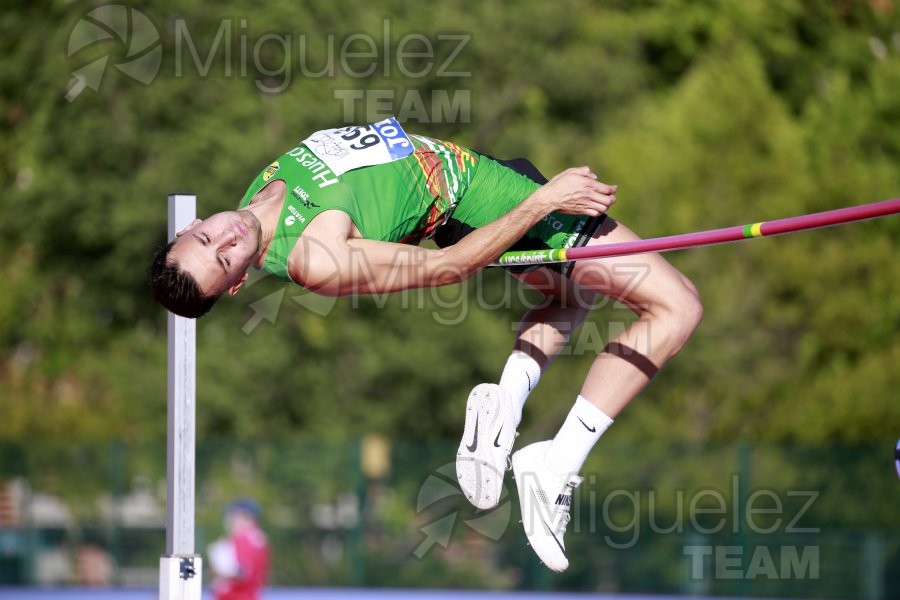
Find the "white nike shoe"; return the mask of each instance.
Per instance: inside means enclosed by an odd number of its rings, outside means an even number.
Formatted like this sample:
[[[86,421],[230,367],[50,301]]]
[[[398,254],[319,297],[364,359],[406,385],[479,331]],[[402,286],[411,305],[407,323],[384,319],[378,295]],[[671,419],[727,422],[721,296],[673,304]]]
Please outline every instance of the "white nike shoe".
[[[464,431],[457,454],[456,463],[457,478],[464,494],[473,505],[481,509],[492,509],[499,503],[505,472],[508,467],[508,459],[517,434],[515,409],[508,391],[498,385],[485,383],[477,386],[471,391],[467,403]]]
[[[569,522],[573,491],[584,479],[576,475],[560,475],[552,471],[545,463],[544,458],[551,441],[544,441],[529,445],[516,452],[512,457],[512,468],[518,490],[523,524],[529,543],[542,562],[553,571],[562,572],[567,569],[569,562],[565,554],[564,535]]]

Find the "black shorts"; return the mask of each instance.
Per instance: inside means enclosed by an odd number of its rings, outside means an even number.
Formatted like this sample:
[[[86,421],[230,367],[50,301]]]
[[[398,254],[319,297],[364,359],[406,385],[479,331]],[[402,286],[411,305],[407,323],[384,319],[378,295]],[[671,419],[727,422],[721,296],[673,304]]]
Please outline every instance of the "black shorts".
[[[507,250],[512,251],[541,250],[559,248],[583,247],[594,236],[606,218],[605,214],[593,217],[551,213],[527,232]],[[479,152],[479,170],[476,174],[475,182],[492,194],[494,189],[511,187],[518,196],[511,200],[512,207],[523,200],[535,189],[549,180],[527,159],[499,160]],[[458,207],[449,221],[436,230],[433,239],[441,248],[454,244],[476,229],[465,216],[466,207]],[[574,261],[542,265],[510,265],[502,267],[515,274],[527,272],[544,266],[566,276],[570,275]],[[486,220],[482,218],[482,227]]]

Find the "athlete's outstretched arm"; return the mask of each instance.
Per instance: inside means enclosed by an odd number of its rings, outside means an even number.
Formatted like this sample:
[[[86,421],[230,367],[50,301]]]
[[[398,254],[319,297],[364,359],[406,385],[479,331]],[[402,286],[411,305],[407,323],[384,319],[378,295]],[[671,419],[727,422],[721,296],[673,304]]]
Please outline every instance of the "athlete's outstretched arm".
[[[470,277],[493,261],[549,213],[556,211],[568,214],[595,216],[605,212],[615,201],[616,187],[599,182],[587,166],[564,170],[509,212],[492,222],[472,232],[455,244],[439,250],[427,249],[401,244],[362,239],[313,239],[303,245],[303,265],[291,272],[294,279],[308,289],[324,295],[342,295],[383,293],[423,287],[434,287],[458,283]]]

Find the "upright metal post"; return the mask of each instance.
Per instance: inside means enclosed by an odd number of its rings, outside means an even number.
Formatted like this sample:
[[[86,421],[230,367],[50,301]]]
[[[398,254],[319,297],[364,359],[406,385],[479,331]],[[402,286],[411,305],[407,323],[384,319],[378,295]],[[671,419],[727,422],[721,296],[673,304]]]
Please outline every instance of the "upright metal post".
[[[166,553],[160,558],[160,600],[201,600],[202,560],[194,551],[195,483],[195,402],[196,380],[196,320],[180,317],[170,312],[168,316],[167,443]],[[175,239],[175,233],[190,224],[196,217],[196,196],[189,194],[169,194],[168,199],[168,239]]]

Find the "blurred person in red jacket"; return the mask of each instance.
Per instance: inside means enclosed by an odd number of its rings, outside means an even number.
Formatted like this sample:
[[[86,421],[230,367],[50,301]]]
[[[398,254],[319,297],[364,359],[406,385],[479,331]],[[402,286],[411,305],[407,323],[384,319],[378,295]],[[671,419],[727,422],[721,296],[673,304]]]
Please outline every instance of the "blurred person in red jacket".
[[[213,573],[212,591],[215,600],[259,600],[262,587],[266,584],[269,567],[269,550],[267,540],[258,523],[260,512],[259,506],[255,501],[248,499],[240,499],[231,503],[226,510],[224,521],[227,537],[215,541],[208,549],[209,563]]]

